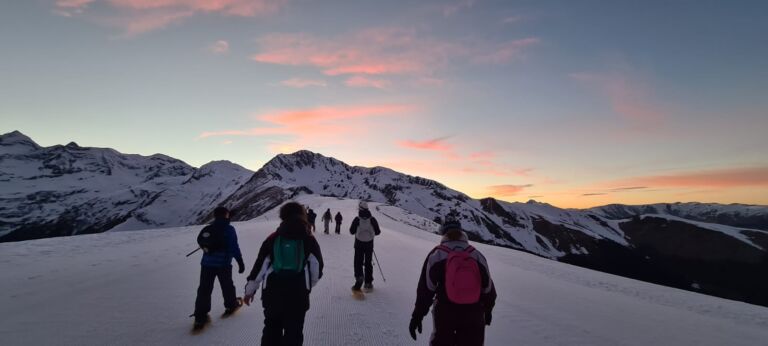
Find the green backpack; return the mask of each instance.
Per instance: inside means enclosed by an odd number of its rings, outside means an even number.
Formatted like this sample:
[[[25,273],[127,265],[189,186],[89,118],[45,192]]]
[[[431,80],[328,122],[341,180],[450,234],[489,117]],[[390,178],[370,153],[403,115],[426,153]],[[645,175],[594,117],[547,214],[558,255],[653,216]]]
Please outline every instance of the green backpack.
[[[272,264],[273,271],[277,273],[285,272],[290,273],[295,273],[302,272],[304,268],[305,256],[304,251],[303,240],[299,239],[291,239],[278,236],[275,241],[273,247],[274,262]]]

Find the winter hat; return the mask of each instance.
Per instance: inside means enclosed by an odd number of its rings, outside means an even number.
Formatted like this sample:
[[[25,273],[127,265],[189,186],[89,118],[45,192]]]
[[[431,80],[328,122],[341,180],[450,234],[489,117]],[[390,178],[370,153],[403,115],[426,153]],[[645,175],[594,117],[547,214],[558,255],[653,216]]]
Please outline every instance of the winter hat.
[[[442,224],[439,230],[440,234],[445,234],[448,230],[455,229],[461,229],[461,225],[460,221],[456,218],[456,216],[452,214],[447,214],[449,215],[446,215]]]
[[[359,203],[359,209],[364,210],[368,210],[368,205],[366,201],[362,201],[362,199]]]

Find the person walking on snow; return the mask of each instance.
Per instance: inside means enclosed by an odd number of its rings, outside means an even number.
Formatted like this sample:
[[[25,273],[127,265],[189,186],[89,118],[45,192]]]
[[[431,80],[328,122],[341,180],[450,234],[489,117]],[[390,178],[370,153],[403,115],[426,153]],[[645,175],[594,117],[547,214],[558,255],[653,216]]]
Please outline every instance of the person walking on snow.
[[[230,211],[223,207],[218,207],[214,209],[214,221],[203,229],[198,236],[198,243],[204,252],[201,262],[201,269],[200,280],[195,303],[195,310],[193,315],[195,319],[193,330],[201,330],[210,320],[209,312],[211,308],[211,297],[215,279],[218,278],[224,299],[225,312],[223,316],[228,316],[241,307],[242,303],[236,296],[236,291],[232,279],[232,267],[231,262],[233,258],[238,262],[238,273],[242,274],[245,269],[235,229],[229,222]]]
[[[340,212],[337,212],[336,216],[335,214],[335,232],[336,234],[340,234],[341,230],[341,225],[343,218],[341,213]]]
[[[323,275],[323,260],[319,244],[309,230],[309,225],[304,207],[297,202],[288,202],[279,211],[281,222],[277,231],[268,236],[262,244],[257,258],[249,275],[245,290],[244,303],[250,306],[259,287],[263,287],[261,297],[264,314],[264,325],[262,334],[261,345],[303,345],[303,330],[305,315],[309,308],[309,298],[311,290]]]
[[[332,220],[332,214],[329,208],[328,208],[324,214],[322,220],[324,224],[324,232],[325,234],[329,234],[329,227],[330,223]]]
[[[440,244],[429,253],[423,265],[418,285],[416,302],[409,325],[409,331],[412,338],[416,341],[416,333],[422,333],[422,321],[433,304],[432,312],[434,328],[430,341],[431,346],[453,345],[472,346],[484,344],[485,326],[491,324],[493,309],[497,295],[485,257],[468,243],[467,235],[462,231],[460,222],[452,215],[447,215],[439,233],[443,236]]]
[[[309,231],[311,232],[315,232],[316,230],[315,223],[317,215],[315,213],[312,209],[308,209],[307,214],[307,219],[309,223]]]
[[[381,233],[378,222],[372,215],[365,201],[360,201],[358,217],[354,219],[350,227],[350,233],[355,235],[354,252],[354,267],[355,283],[351,289],[357,291],[361,290],[361,286],[369,290],[373,288],[373,270],[372,259],[374,247],[374,237]]]

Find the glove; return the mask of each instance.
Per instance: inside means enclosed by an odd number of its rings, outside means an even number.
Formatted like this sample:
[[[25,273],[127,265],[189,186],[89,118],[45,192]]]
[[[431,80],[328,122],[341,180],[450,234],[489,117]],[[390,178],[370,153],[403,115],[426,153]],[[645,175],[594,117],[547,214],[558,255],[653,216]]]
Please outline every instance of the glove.
[[[248,281],[245,287],[245,291],[243,300],[246,305],[250,306],[250,303],[253,301],[255,293],[258,291],[259,285],[255,280],[251,280],[249,281]]]
[[[244,263],[242,259],[238,259],[237,261],[238,265],[238,273],[240,274],[244,273],[245,269],[245,267]]]
[[[489,311],[486,311],[484,316],[485,320],[485,324],[488,326],[492,325],[491,324],[492,318],[492,313],[489,309]]]
[[[411,337],[415,340],[417,340],[416,333],[417,330],[420,335],[422,332],[422,320],[415,317],[412,317],[409,324],[409,330]]]

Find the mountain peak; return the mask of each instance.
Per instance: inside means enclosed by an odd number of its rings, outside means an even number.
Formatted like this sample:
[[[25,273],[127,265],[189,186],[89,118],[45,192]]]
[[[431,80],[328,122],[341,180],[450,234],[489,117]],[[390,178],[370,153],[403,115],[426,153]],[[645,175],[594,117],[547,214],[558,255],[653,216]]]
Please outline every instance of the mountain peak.
[[[29,137],[17,130],[0,135],[0,146],[4,147],[19,146],[31,147],[33,149],[38,149],[42,148]]]

